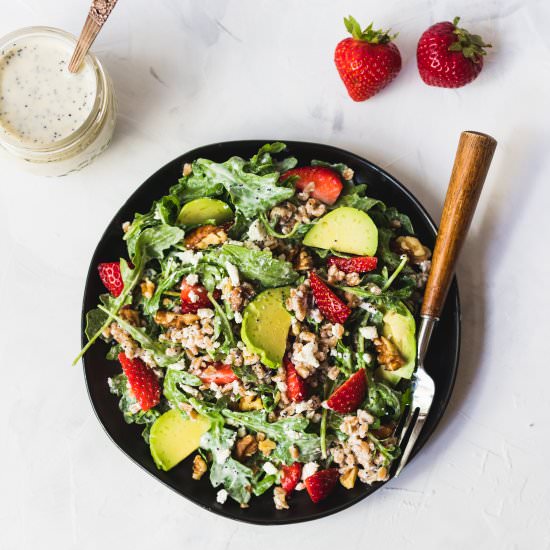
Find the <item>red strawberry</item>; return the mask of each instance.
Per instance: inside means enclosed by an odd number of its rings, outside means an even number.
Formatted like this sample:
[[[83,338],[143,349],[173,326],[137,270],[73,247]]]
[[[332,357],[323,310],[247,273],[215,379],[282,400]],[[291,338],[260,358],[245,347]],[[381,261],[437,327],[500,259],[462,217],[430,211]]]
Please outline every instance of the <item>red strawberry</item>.
[[[302,464],[298,462],[294,462],[291,466],[283,466],[282,468],[281,485],[287,494],[291,493],[293,491],[300,480],[302,472]]]
[[[315,272],[310,272],[309,279],[314,298],[320,311],[330,322],[343,324],[351,313],[351,309],[339,298],[333,293],[323,280],[318,277]]]
[[[352,38],[343,39],[336,47],[334,58],[335,64],[351,98],[355,101],[364,101],[379,92],[395,78],[401,69],[401,57],[398,48],[392,41],[397,35],[390,36],[389,31],[373,30],[372,22],[364,31],[353,17],[349,16],[343,20],[347,29],[352,34]]]
[[[467,30],[457,27],[460,18],[456,17],[452,22],[440,22],[429,27],[421,36],[417,48],[417,62],[420,75],[423,81],[430,86],[453,88],[462,87],[475,79],[483,68],[483,56],[487,54],[483,48],[492,46],[489,44],[485,44],[480,36],[470,34]]]
[[[208,297],[206,288],[199,284],[191,285],[183,277],[181,284],[180,291],[181,305],[183,313],[195,313],[202,308],[210,308],[212,305]]]
[[[106,288],[114,297],[118,297],[122,292],[124,285],[121,274],[119,262],[111,262],[107,263],[100,263],[98,266],[99,277]]]
[[[203,370],[199,377],[203,383],[209,385],[210,383],[214,383],[218,385],[223,385],[228,384],[238,379],[237,375],[233,371],[231,365],[215,363]]]
[[[315,504],[326,498],[333,490],[339,478],[339,472],[337,468],[328,468],[330,469],[320,470],[307,478],[306,477],[305,484],[306,488],[311,499]]]
[[[341,271],[348,273],[356,272],[359,273],[368,272],[377,268],[377,258],[369,256],[361,256],[346,258],[331,256],[327,262],[328,266],[334,265]]]
[[[291,177],[298,177],[295,183],[297,189],[302,191],[311,183],[315,184],[311,193],[312,197],[324,203],[331,205],[338,199],[343,187],[339,174],[335,171],[327,167],[300,167],[284,172],[280,177],[282,182]]]
[[[294,402],[301,402],[307,398],[307,386],[305,381],[297,372],[292,362],[287,358],[285,358],[284,364],[286,372],[287,395],[290,400]]]
[[[361,404],[366,395],[367,387],[367,381],[364,369],[360,369],[358,372],[354,373],[351,377],[332,393],[326,403],[329,408],[338,413],[347,413],[355,411]]]
[[[117,357],[127,378],[132,392],[139,404],[142,410],[146,411],[157,405],[160,401],[161,392],[159,381],[153,370],[146,366],[144,362],[138,358],[129,359],[122,351]]]

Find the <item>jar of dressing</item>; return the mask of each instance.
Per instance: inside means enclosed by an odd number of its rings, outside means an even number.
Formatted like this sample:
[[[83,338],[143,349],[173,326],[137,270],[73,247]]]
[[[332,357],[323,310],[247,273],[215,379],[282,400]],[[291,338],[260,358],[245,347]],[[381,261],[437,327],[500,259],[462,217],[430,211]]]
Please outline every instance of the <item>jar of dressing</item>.
[[[107,147],[112,137],[116,116],[116,104],[111,80],[99,61],[92,53],[87,55],[78,73],[69,73],[68,65],[76,44],[75,37],[58,29],[46,27],[29,27],[14,32],[0,39],[0,153],[4,159],[9,159],[35,174],[53,176],[61,176],[80,169],[87,165]]]

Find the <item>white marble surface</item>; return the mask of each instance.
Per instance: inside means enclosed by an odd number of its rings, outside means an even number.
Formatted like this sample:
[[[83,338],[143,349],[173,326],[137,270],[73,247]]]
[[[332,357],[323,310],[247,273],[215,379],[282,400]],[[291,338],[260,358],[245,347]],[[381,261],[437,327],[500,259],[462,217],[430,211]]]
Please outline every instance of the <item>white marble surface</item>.
[[[30,177],[0,165],[0,335],[2,450],[0,457],[0,546],[1,550],[129,548],[332,548],[345,542],[346,548],[550,549],[550,506],[548,372],[549,250],[547,234],[550,197],[550,37],[550,6],[547,1],[361,0],[121,0],[94,49],[111,71],[121,109],[115,141],[103,156],[82,172],[56,181]],[[79,346],[81,295],[91,253],[106,223],[128,195],[158,167],[185,150],[214,141],[262,137],[315,140],[347,148],[382,165],[408,185],[435,217],[439,215],[459,131],[472,128],[495,135],[500,144],[459,269],[463,312],[463,350],[456,388],[447,415],[421,456],[396,481],[352,509],[316,523],[261,529],[213,516],[172,493],[127,460],[106,437],[91,410],[80,369],[69,365]],[[342,16],[350,14],[397,30],[405,68],[389,89],[366,103],[355,104],[347,97],[332,64],[333,47],[343,35]],[[419,81],[414,60],[415,41],[430,23],[457,15],[494,45],[479,79],[459,91],[428,88]],[[48,24],[78,33],[89,0],[16,0],[1,3],[0,34],[31,24]]]

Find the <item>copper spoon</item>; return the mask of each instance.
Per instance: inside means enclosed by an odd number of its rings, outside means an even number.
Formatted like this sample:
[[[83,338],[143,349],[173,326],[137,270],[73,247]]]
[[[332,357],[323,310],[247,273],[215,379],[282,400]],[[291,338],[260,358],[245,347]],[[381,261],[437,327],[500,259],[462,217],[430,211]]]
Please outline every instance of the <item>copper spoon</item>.
[[[75,73],[79,70],[81,64],[99,32],[108,18],[118,0],[93,0],[87,17],[68,67],[70,72]]]

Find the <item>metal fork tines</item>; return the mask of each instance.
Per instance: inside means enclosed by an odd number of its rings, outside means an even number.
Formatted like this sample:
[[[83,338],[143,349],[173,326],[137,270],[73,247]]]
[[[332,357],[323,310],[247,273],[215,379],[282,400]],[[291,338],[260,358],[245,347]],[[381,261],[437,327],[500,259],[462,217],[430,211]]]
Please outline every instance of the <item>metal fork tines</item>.
[[[408,460],[416,442],[423,428],[433,401],[435,392],[435,385],[433,380],[427,373],[424,367],[424,360],[431,335],[437,319],[430,317],[422,317],[418,338],[417,364],[418,366],[413,384],[412,403],[400,434],[399,443],[402,453],[394,476],[398,476]]]

